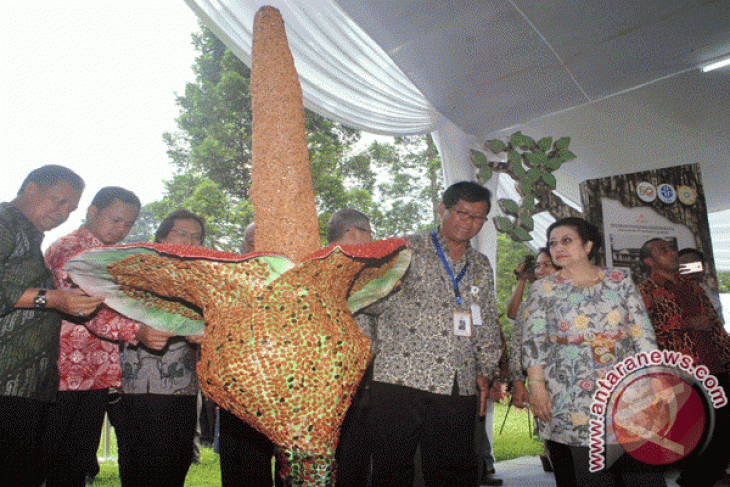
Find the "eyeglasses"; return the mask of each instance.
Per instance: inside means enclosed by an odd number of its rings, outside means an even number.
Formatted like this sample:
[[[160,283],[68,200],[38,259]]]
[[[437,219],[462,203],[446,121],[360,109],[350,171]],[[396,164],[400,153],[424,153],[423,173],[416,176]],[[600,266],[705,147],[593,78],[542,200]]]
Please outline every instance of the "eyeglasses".
[[[467,220],[473,223],[474,222],[482,224],[487,220],[487,216],[481,216],[473,215],[467,212],[461,210],[453,209],[452,208],[451,212],[455,213],[458,218],[462,220]]]
[[[355,228],[363,232],[368,233],[372,238],[374,234],[374,231],[371,229],[360,227],[355,226],[354,228]]]
[[[187,239],[194,243],[201,244],[203,239],[202,234],[198,233],[192,233],[182,230],[178,230],[172,229],[174,230],[170,230],[170,233],[174,233],[179,239],[183,240]]]

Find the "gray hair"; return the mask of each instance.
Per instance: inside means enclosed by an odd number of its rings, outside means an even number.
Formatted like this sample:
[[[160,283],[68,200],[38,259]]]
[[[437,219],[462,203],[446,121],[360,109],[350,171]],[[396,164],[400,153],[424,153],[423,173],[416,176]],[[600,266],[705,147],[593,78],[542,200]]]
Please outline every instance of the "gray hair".
[[[327,239],[330,244],[341,239],[350,228],[355,227],[363,227],[370,224],[370,218],[362,212],[352,209],[346,208],[335,213],[331,216],[327,225]]]

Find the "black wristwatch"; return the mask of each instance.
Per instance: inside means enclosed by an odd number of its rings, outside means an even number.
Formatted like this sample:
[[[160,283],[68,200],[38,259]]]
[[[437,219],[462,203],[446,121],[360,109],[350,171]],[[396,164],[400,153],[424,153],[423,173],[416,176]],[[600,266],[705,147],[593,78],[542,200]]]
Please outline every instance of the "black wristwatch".
[[[33,299],[33,304],[35,308],[42,309],[46,308],[47,304],[47,295],[46,297],[47,289],[39,289],[37,295]]]

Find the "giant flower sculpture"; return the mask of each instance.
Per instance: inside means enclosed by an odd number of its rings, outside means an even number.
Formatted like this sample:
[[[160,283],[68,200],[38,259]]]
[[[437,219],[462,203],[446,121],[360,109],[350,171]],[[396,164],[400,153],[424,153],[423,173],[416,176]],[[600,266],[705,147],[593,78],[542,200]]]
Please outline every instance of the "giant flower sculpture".
[[[253,129],[252,196],[258,253],[244,256],[189,247],[148,244],[90,249],[69,260],[65,267],[74,280],[90,294],[107,296],[106,303],[124,314],[157,328],[188,336],[206,330],[197,374],[204,393],[278,444],[284,466],[282,473],[289,485],[318,486],[334,484],[334,453],[342,420],[370,358],[370,346],[350,314],[388,294],[410,264],[410,251],[402,238],[349,247],[320,248],[319,228],[311,179],[301,89],[286,38],[283,20],[277,10],[266,6],[255,15],[251,79]]]
[[[183,246],[148,244],[90,249],[70,259],[64,267],[74,279],[88,293],[107,296],[106,303],[125,314],[157,328],[185,335],[205,332],[198,372],[201,388],[214,401],[255,427],[280,446],[286,476],[292,485],[332,485],[339,426],[370,358],[370,346],[350,314],[384,296],[404,273],[411,259],[404,240],[394,239],[352,247],[327,247],[296,264],[284,256],[257,253],[245,256]]]

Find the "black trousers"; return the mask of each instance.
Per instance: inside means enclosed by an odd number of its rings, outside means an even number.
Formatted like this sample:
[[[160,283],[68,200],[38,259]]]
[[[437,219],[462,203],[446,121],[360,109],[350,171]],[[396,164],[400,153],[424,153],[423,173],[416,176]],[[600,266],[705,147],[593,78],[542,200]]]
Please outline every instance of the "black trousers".
[[[155,485],[170,487],[184,487],[185,479],[192,460],[194,435],[197,421],[196,396],[178,396],[154,394],[123,394],[121,401],[115,406],[119,413],[113,423],[117,434],[119,471],[122,487],[145,487]]]
[[[47,468],[46,487],[68,486],[84,487],[90,458],[96,458],[102,425],[108,402],[108,389],[69,391],[59,391],[55,402],[50,406],[48,424],[45,440]]]
[[[275,444],[264,435],[225,409],[219,408],[219,446],[222,487],[271,487],[273,482],[271,460],[275,450]],[[277,473],[274,477],[276,486],[282,486],[283,484]],[[278,461],[275,469],[278,471]]]
[[[370,405],[368,409],[368,429],[371,441],[373,467],[372,476],[372,487],[412,487],[414,474],[414,456],[417,446],[421,445],[423,473],[425,485],[436,487],[474,487],[477,483],[477,454],[474,442],[475,425],[477,410],[477,396],[441,395],[407,387],[372,381],[370,387]]]
[[[45,476],[44,471],[44,458],[43,443],[46,426],[49,403],[21,397],[0,396],[0,476],[3,485],[23,487],[36,487],[42,483]]]
[[[372,362],[364,375],[343,421],[335,457],[337,462],[336,481],[337,487],[363,487],[367,485],[371,463],[370,440],[367,427],[367,413],[370,403],[370,384],[372,376]]]
[[[589,447],[572,446],[547,440],[546,447],[554,470],[557,487],[667,487],[661,469],[641,463],[627,454],[622,455],[610,468],[591,473],[589,469]]]
[[[714,410],[715,414],[715,426],[711,434],[711,438],[706,448],[697,457],[689,457],[683,466],[678,482],[685,486],[700,487],[712,487],[724,473],[730,461],[730,448],[727,443],[730,436],[730,403],[722,407]],[[714,374],[723,388],[727,397],[730,399],[730,375],[726,373]]]

